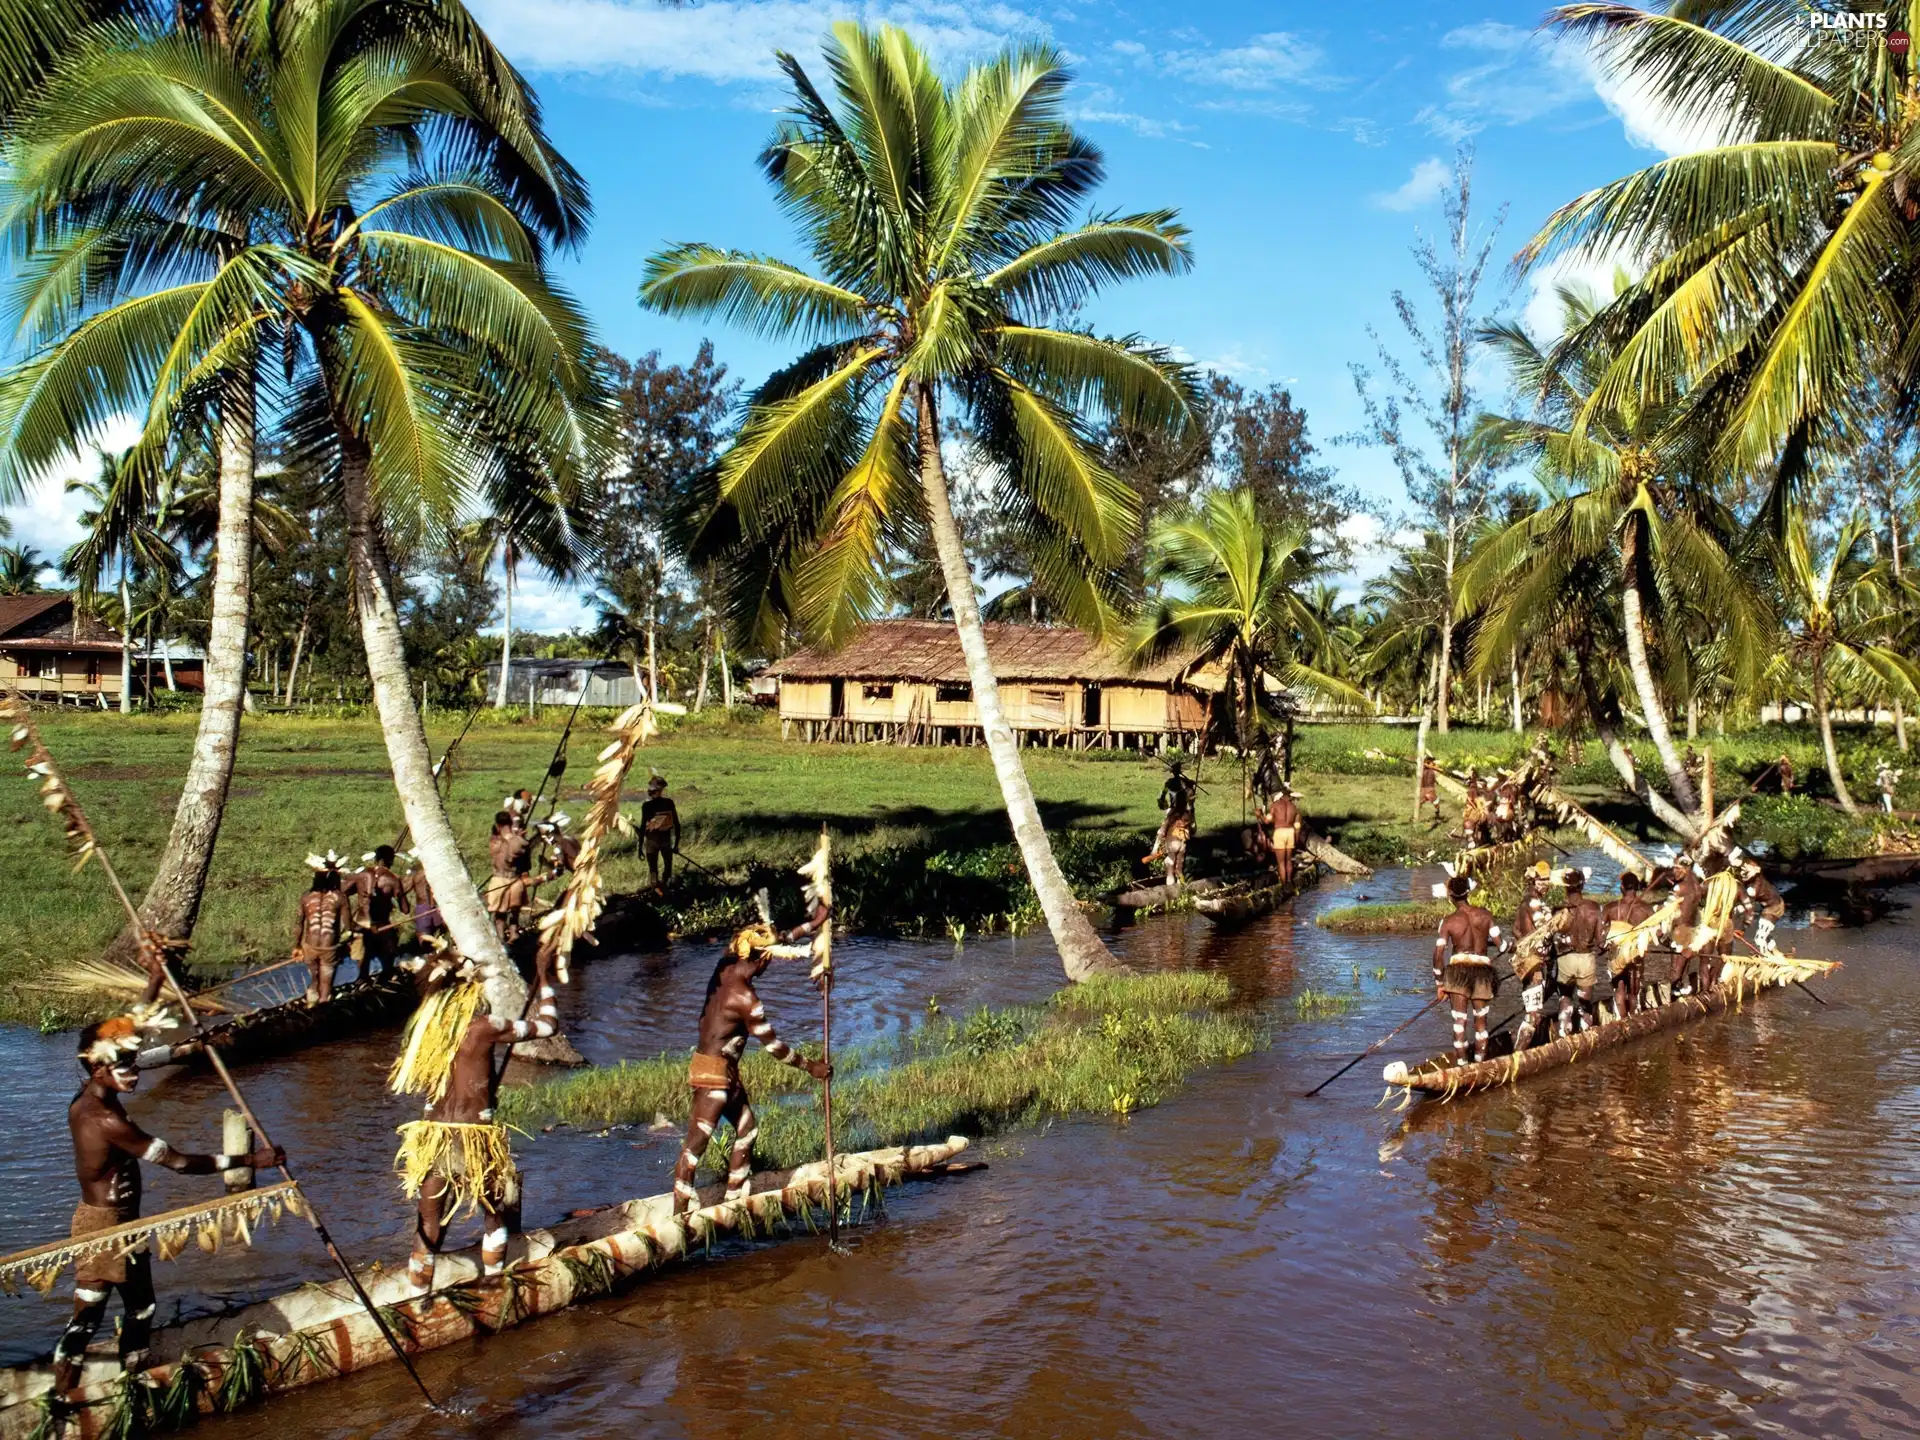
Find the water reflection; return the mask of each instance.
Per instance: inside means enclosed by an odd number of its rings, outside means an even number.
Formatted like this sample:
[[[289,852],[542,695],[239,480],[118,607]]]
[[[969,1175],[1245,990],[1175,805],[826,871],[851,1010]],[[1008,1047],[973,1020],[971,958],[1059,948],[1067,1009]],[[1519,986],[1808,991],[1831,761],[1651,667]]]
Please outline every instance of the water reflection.
[[[1909,986],[1912,921],[1795,938],[1847,964],[1823,986],[1829,1010],[1790,990],[1503,1092],[1398,1113],[1381,1109],[1373,1060],[1312,1101],[1301,1094],[1422,1002],[1427,959],[1422,938],[1332,937],[1310,915],[1337,898],[1419,896],[1430,877],[1398,873],[1314,895],[1229,937],[1184,920],[1144,923],[1119,942],[1137,966],[1216,968],[1272,1019],[1274,1045],[1127,1122],[1078,1122],[988,1148],[991,1169],[958,1181],[903,1190],[842,1257],[809,1240],[740,1247],[564,1317],[426,1359],[428,1382],[460,1397],[462,1418],[423,1416],[399,1376],[373,1372],[210,1427],[209,1434],[568,1435],[1186,1435],[1909,1435],[1920,1432],[1920,1388],[1910,1369],[1919,1312],[1909,1259],[1919,1235],[1920,1007]],[[242,1076],[306,1164],[337,1231],[361,1253],[400,1253],[406,1216],[385,1170],[402,1107],[376,1090],[390,1037]],[[898,1034],[927,1009],[1038,999],[1056,986],[1057,965],[1043,940],[846,946],[835,1029],[853,1038]],[[566,1003],[576,1042],[596,1061],[685,1046],[712,958],[705,953],[594,959]],[[71,1090],[66,1044],[11,1031],[0,1042],[18,1086],[0,1246],[53,1234],[70,1204],[62,1108]],[[524,1145],[531,1216],[662,1187],[671,1145],[638,1129],[598,1137],[557,1132]],[[253,1252],[160,1267],[164,1293],[193,1307],[282,1287],[318,1272],[309,1238],[283,1229]],[[211,1140],[221,1100],[207,1080],[189,1076],[135,1102],[146,1121],[188,1143]],[[65,1302],[0,1301],[0,1342],[15,1358],[49,1343]],[[787,970],[768,986],[769,1009],[798,1035],[818,1012],[802,975]],[[1289,1002],[1305,987],[1357,995],[1349,1016],[1302,1024]],[[1445,1018],[1429,1017],[1378,1059],[1415,1058],[1443,1047]]]

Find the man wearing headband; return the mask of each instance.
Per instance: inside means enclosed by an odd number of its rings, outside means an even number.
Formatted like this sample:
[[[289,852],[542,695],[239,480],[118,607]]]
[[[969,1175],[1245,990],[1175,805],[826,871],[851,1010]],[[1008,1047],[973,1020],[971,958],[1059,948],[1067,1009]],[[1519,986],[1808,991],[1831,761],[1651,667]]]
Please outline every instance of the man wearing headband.
[[[1282,885],[1290,884],[1294,875],[1296,842],[1303,821],[1297,802],[1283,782],[1268,804],[1265,819],[1278,879]]]
[[[284,1162],[284,1152],[277,1147],[243,1155],[181,1153],[141,1129],[123,1112],[121,1096],[134,1092],[140,1080],[135,1058],[142,1046],[140,1021],[130,1014],[87,1026],[79,1035],[78,1060],[88,1079],[68,1110],[81,1201],[74,1213],[69,1234],[76,1239],[134,1221],[140,1216],[142,1159],[182,1174],[210,1175],[241,1167],[268,1168]],[[143,1368],[155,1309],[150,1253],[143,1244],[132,1252],[117,1251],[87,1256],[76,1266],[74,1314],[55,1351],[55,1394],[66,1395],[78,1385],[87,1348],[103,1319],[112,1291],[119,1289],[126,1316],[118,1344],[123,1371],[133,1375]]]
[[[1569,867],[1561,873],[1564,901],[1554,913],[1551,930],[1556,957],[1555,973],[1560,989],[1556,1038],[1564,1038],[1599,1023],[1593,1000],[1598,973],[1597,955],[1605,939],[1604,920],[1599,906],[1584,893],[1586,874],[1582,867]]]
[[[376,967],[390,970],[397,962],[399,947],[399,925],[397,914],[407,911],[406,886],[391,867],[396,853],[391,845],[383,845],[364,856],[367,867],[355,877],[354,894],[359,912],[358,921],[364,937],[364,955],[361,968],[361,979],[376,974]]]
[[[1184,762],[1177,758],[1167,762],[1169,774],[1157,801],[1158,808],[1167,812],[1156,835],[1153,849],[1142,862],[1148,864],[1164,860],[1166,883],[1172,885],[1183,881],[1185,855],[1195,828],[1195,811],[1196,783],[1184,775]]]
[[[313,977],[306,995],[310,1003],[323,1003],[331,998],[340,944],[351,917],[346,897],[342,892],[338,858],[330,849],[325,856],[310,854],[306,862],[315,872],[311,886],[300,902],[292,958],[306,961]]]
[[[1435,887],[1454,903],[1454,911],[1440,923],[1432,959],[1436,994],[1450,1003],[1455,1064],[1467,1064],[1466,1022],[1470,1011],[1474,1021],[1474,1061],[1486,1060],[1489,1041],[1487,1018],[1495,988],[1494,968],[1490,955],[1501,935],[1491,912],[1469,901],[1475,883],[1468,875],[1450,875],[1444,886]]]

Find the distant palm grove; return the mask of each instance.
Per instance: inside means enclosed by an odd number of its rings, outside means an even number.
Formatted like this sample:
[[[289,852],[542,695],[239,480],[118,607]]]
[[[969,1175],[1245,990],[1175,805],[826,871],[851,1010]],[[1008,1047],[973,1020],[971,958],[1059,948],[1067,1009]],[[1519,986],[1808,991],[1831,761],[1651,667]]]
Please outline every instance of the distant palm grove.
[[[0,594],[62,587],[126,635],[188,642],[205,654],[198,743],[142,920],[175,937],[192,933],[248,707],[371,705],[412,834],[457,944],[492,966],[508,1004],[516,982],[464,870],[432,771],[421,706],[508,705],[507,656],[594,657],[626,665],[647,695],[701,709],[734,697],[750,663],[899,614],[952,621],[1011,828],[1071,976],[1106,959],[1059,869],[999,703],[982,621],[1078,625],[1144,663],[1193,648],[1231,675],[1223,746],[1308,715],[1391,715],[1431,729],[1546,726],[1599,745],[1621,784],[1678,838],[1712,820],[1688,740],[1791,710],[1818,731],[1836,801],[1855,807],[1837,724],[1904,752],[1920,689],[1911,548],[1920,470],[1920,158],[1910,57],[1882,48],[1773,44],[1802,8],[1770,0],[1688,16],[1582,3],[1547,18],[1617,78],[1678,111],[1724,111],[1718,143],[1619,178],[1507,237],[1457,156],[1438,235],[1414,244],[1419,289],[1357,300],[1390,322],[1352,368],[1361,426],[1318,438],[1286,388],[1251,389],[1180,361],[1179,334],[1140,339],[1126,322],[1129,281],[1172,281],[1205,260],[1205,240],[1133,188],[1071,124],[1071,79],[1056,51],[1029,44],[944,70],[903,29],[837,24],[817,55],[779,56],[786,101],[761,153],[713,156],[743,187],[769,183],[792,232],[784,255],[681,242],[670,195],[655,197],[659,249],[633,265],[638,304],[714,327],[694,354],[613,355],[553,271],[592,224],[587,185],[550,140],[536,93],[456,0],[0,1],[0,144],[4,144],[12,364],[0,381],[0,501],[78,474],[88,538],[63,556],[0,548]],[[1523,268],[1577,261],[1611,283],[1562,287],[1553,334],[1500,312],[1489,277],[1517,253]],[[590,595],[598,623],[564,635],[515,633],[515,597],[536,576]],[[779,341],[785,360],[771,375],[737,376],[717,356],[741,333]],[[1336,456],[1375,447],[1403,483],[1384,496],[1342,482]]]

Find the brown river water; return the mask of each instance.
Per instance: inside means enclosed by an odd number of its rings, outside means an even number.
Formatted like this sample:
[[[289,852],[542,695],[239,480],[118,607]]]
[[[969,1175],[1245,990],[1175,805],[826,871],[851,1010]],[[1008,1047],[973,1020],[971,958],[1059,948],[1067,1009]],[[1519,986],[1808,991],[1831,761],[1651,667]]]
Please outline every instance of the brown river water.
[[[812,1237],[731,1245],[604,1301],[421,1359],[422,1374],[452,1413],[429,1414],[392,1365],[293,1395],[195,1432],[224,1436],[1186,1436],[1920,1435],[1920,1290],[1909,1262],[1920,1234],[1920,1009],[1913,911],[1856,932],[1784,931],[1783,940],[1846,964],[1820,985],[1830,1009],[1792,990],[1500,1093],[1400,1112],[1378,1106],[1380,1063],[1439,1051],[1448,1037],[1438,1012],[1311,1101],[1300,1094],[1421,1004],[1427,959],[1418,937],[1336,938],[1310,924],[1321,905],[1423,894],[1430,875],[1395,872],[1322,890],[1231,937],[1191,920],[1146,921],[1116,943],[1134,965],[1218,967],[1271,1020],[1273,1044],[1130,1119],[1071,1122],[977,1147],[988,1170],[892,1192],[882,1221],[850,1233],[844,1256]],[[417,1112],[380,1089],[392,1032],[239,1073],[349,1254],[399,1263],[411,1219],[389,1176],[394,1126]],[[934,994],[944,1009],[1038,999],[1058,986],[1058,966],[1043,939],[948,946],[853,940],[840,945],[835,1037],[853,1041],[910,1026]],[[0,1251],[63,1234],[74,1197],[63,1112],[76,1080],[69,1038],[0,1031],[9,1090]],[[714,952],[686,946],[669,955],[590,958],[561,1003],[575,1042],[595,1062],[686,1047]],[[665,1188],[676,1141],[636,1129],[521,1141],[529,1222]],[[323,1274],[324,1258],[304,1224],[284,1222],[251,1249],[157,1266],[164,1318],[263,1295]],[[132,1114],[179,1145],[215,1150],[223,1098],[210,1076],[170,1078],[132,1101]],[[0,1298],[0,1362],[44,1354],[60,1330],[67,1299]],[[809,1035],[818,1011],[801,975],[767,985],[768,1008],[790,1038]],[[1363,997],[1345,1017],[1298,1020],[1291,999],[1307,986]],[[207,1181],[153,1178],[149,1210],[205,1193]]]

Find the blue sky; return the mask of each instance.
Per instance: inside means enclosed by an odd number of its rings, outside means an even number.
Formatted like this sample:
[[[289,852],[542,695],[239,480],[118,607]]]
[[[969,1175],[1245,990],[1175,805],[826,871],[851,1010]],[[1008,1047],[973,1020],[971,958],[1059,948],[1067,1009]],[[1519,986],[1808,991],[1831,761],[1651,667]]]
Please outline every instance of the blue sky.
[[[1198,261],[1189,276],[1122,286],[1088,316],[1100,328],[1149,336],[1250,386],[1288,384],[1329,459],[1349,480],[1393,503],[1399,487],[1380,455],[1327,443],[1359,420],[1348,364],[1371,357],[1370,325],[1388,334],[1391,289],[1416,283],[1408,244],[1439,225],[1439,188],[1457,144],[1475,146],[1477,207],[1482,225],[1506,206],[1491,297],[1545,321],[1538,278],[1511,282],[1504,263],[1552,208],[1586,188],[1690,144],[1649,106],[1605,86],[1584,54],[1536,33],[1538,4],[1317,6],[1231,3],[830,4],[815,0],[710,0],[669,7],[654,0],[469,0],[500,45],[539,85],[557,141],[592,184],[597,219],[589,242],[564,273],[613,349],[691,356],[703,329],[642,312],[635,299],[643,259],[666,242],[700,240],[803,258],[753,163],[782,99],[771,55],[787,47],[817,71],[819,38],[836,17],[905,23],[952,69],[1012,38],[1048,38],[1069,56],[1074,119],[1107,152],[1108,181],[1095,202],[1102,209],[1178,208]],[[52,551],[71,539],[69,515],[54,486],[11,514],[19,536]],[[718,353],[740,377],[756,382],[785,352],[744,334],[714,330]],[[529,623],[558,627],[581,618],[578,597],[546,591],[519,607]]]

